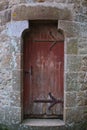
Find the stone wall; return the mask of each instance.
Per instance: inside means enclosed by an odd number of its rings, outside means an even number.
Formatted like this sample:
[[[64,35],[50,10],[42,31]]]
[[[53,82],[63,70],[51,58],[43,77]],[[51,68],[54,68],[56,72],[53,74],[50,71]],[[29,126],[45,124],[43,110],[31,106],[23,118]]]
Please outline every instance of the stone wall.
[[[49,11],[50,10],[51,17],[49,17],[50,21],[52,19],[57,20],[58,18],[58,28],[63,30],[65,37],[65,71],[64,78],[65,76],[64,87],[64,121],[69,124],[73,124],[77,122],[79,122],[85,119],[86,117],[84,113],[85,110],[87,110],[87,22],[87,1],[85,0],[43,0],[45,2],[41,2],[42,0],[1,0],[0,3],[0,123],[9,124],[9,125],[14,124],[12,125],[19,124],[22,120],[22,95],[21,97],[22,89],[22,69],[21,65],[22,61],[22,40],[21,36],[23,31],[28,28],[28,20],[33,19],[48,19],[48,15],[42,14],[44,9],[49,15]],[[37,7],[37,12],[42,10],[42,13],[38,15],[33,13],[34,12]],[[55,15],[55,9],[57,10]],[[30,9],[32,11],[32,15],[30,11]],[[31,15],[28,15],[29,11]],[[43,6],[43,11],[42,9]],[[51,13],[54,12],[53,14]]]
[[[65,42],[66,40],[65,47],[65,81],[65,100],[66,98],[65,107],[65,121],[66,119],[69,123],[74,121],[76,122],[84,120],[86,117],[84,113],[84,112],[87,108],[87,98],[86,100],[87,94],[87,81],[86,83],[87,78],[86,73],[87,75],[87,69],[86,71],[87,65],[87,59],[86,61],[87,56],[86,52],[87,48],[86,49],[87,39],[87,31],[85,31],[86,25],[86,23],[82,23],[73,21],[72,23],[68,21],[60,21],[60,22],[59,26],[64,30],[65,30],[66,37]],[[74,31],[72,34],[72,30],[74,27]]]

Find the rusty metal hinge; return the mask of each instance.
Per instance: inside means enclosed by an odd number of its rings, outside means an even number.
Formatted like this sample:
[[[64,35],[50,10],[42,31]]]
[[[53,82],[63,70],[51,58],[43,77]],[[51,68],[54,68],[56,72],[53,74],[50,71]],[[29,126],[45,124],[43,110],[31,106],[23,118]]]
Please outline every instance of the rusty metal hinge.
[[[45,100],[46,99],[42,99],[34,100],[35,103],[51,103],[48,109],[48,110],[52,110],[50,109],[55,105],[59,103],[61,103],[63,107],[63,100],[61,99],[56,99],[51,93],[50,91],[49,95],[51,99]]]
[[[35,39],[35,40],[32,41],[34,42],[65,42],[62,40],[39,40]]]

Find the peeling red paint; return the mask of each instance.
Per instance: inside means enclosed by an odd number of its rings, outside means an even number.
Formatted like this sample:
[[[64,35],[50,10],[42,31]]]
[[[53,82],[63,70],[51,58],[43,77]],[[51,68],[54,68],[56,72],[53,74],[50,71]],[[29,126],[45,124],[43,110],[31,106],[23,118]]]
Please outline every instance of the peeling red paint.
[[[33,29],[32,28],[32,32],[28,33],[25,38],[24,49],[24,70],[28,71],[26,73],[24,72],[24,114],[27,115],[36,117],[40,116],[41,117],[53,117],[64,114],[63,113],[63,109],[61,104],[57,104],[50,110],[48,110],[50,103],[34,103],[33,101],[36,99],[45,99],[45,100],[50,98],[48,94],[49,94],[50,91],[57,99],[63,99],[63,94],[64,78],[63,80],[64,72],[64,43],[62,42],[60,42],[60,40],[63,41],[61,34],[57,32],[57,30],[54,25],[41,25],[37,27],[35,25]],[[50,50],[50,46],[54,43],[48,42],[53,40],[55,40],[57,41],[55,45]],[[52,33],[55,37],[52,37],[50,34],[51,31]],[[38,39],[38,42],[35,42],[35,39]],[[41,43],[40,41],[41,39]],[[46,39],[46,43],[45,41]],[[31,73],[32,71],[32,75]]]

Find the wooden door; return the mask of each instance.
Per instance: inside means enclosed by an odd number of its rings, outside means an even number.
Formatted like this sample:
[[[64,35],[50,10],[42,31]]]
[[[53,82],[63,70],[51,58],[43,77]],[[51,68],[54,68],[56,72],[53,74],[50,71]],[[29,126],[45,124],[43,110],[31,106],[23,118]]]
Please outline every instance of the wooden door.
[[[57,31],[57,26],[56,28],[55,24],[42,24],[38,25],[33,25],[30,32],[26,33],[25,37],[24,38],[24,62],[23,66],[24,72],[24,86],[23,99],[24,105],[23,103],[24,113],[24,118],[34,117],[35,118],[60,118],[63,114],[63,98],[64,74],[64,47],[63,38],[62,34]]]

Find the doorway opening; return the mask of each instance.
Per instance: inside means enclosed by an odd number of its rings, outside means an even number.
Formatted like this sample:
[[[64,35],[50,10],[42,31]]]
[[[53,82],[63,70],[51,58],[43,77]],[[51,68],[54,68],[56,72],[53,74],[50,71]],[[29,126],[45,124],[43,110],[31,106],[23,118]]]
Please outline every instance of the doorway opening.
[[[26,32],[23,37],[23,63],[23,117],[24,119],[31,118],[49,118],[55,119],[55,118],[59,119],[63,119],[64,99],[64,38],[63,34],[61,30],[57,30],[57,21],[48,21],[44,20],[46,21],[30,21],[30,29],[26,31]]]

